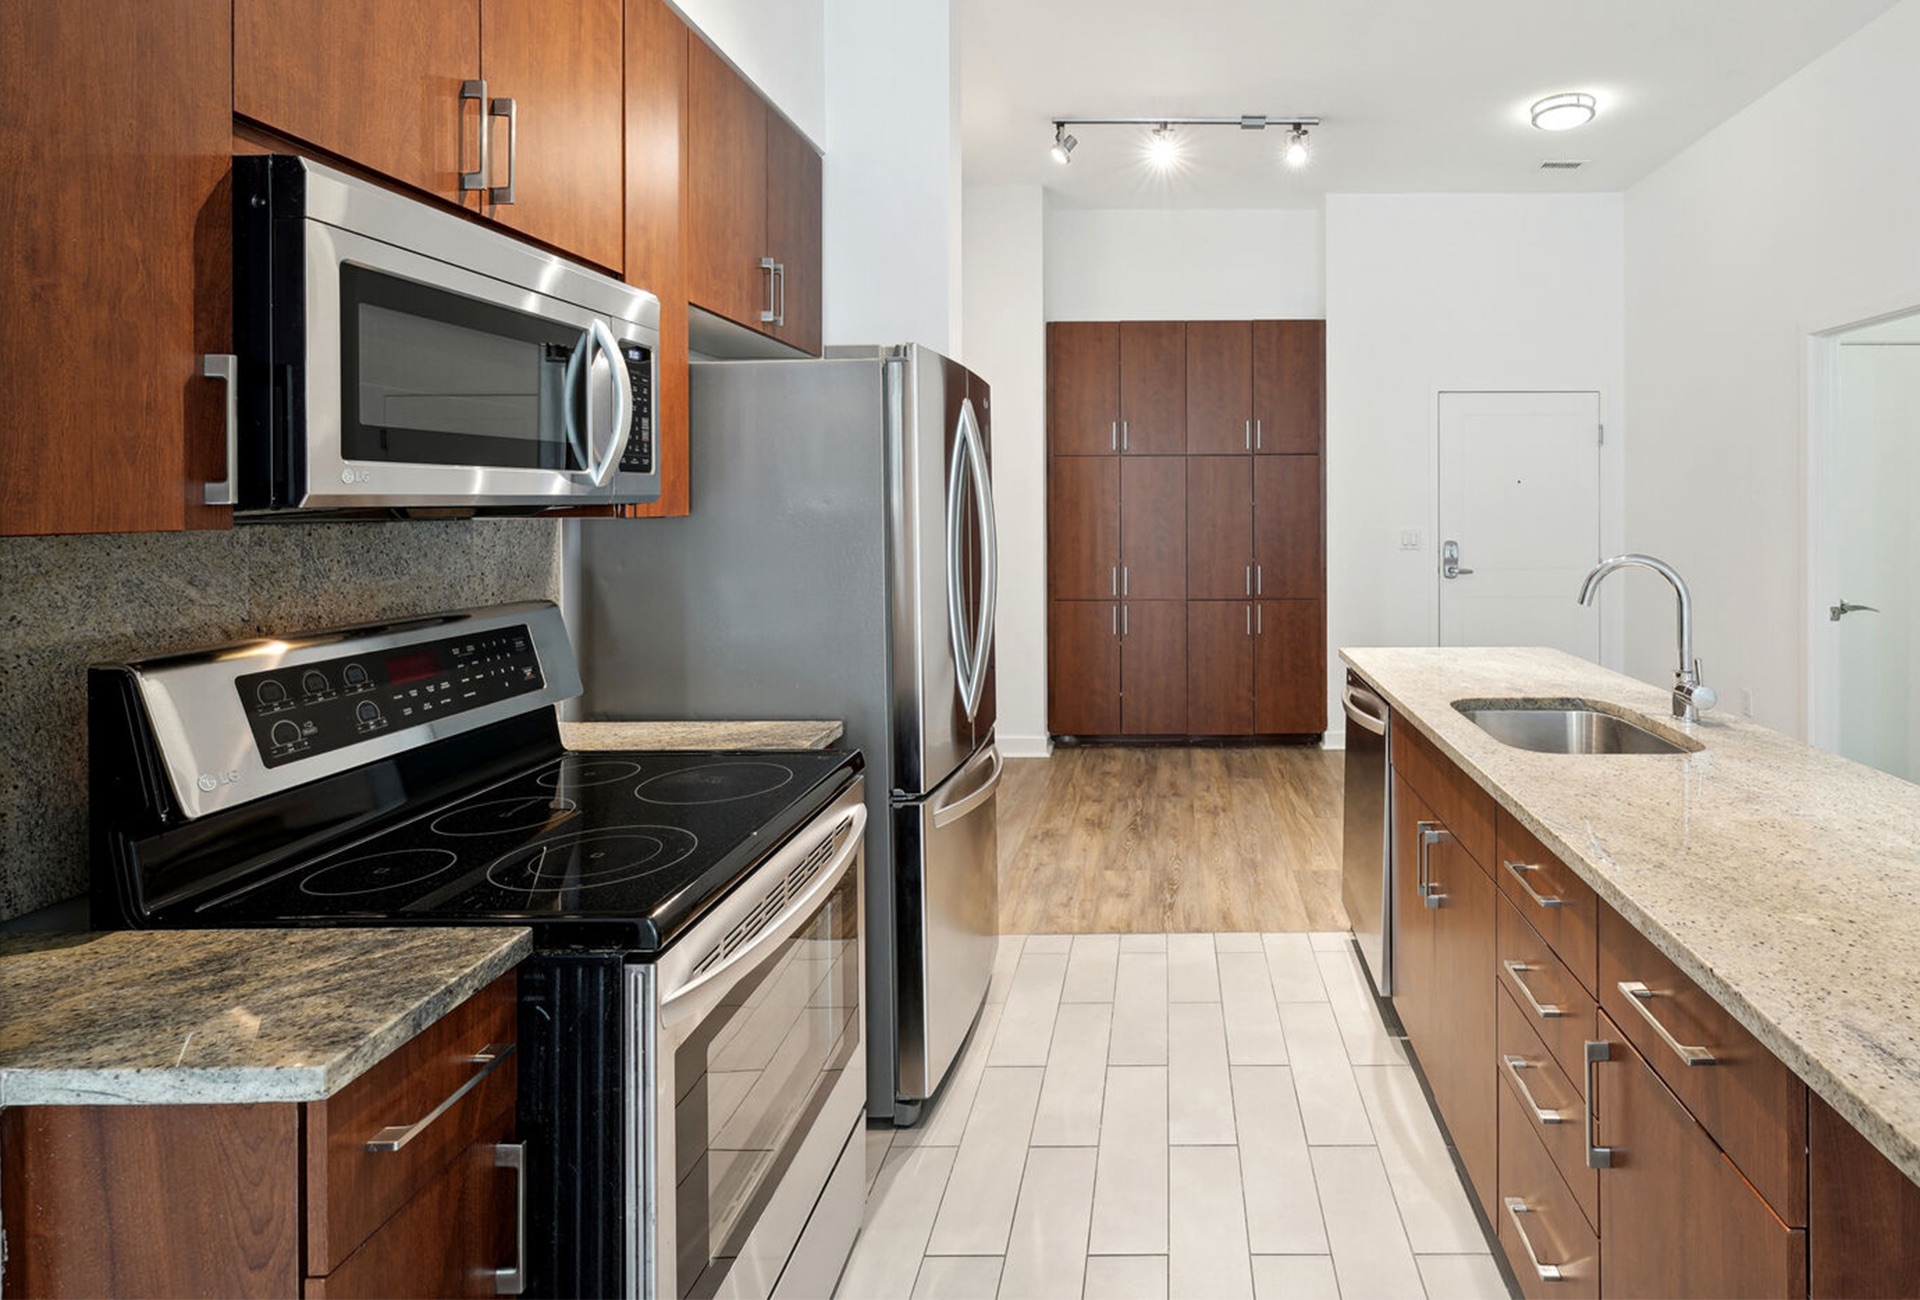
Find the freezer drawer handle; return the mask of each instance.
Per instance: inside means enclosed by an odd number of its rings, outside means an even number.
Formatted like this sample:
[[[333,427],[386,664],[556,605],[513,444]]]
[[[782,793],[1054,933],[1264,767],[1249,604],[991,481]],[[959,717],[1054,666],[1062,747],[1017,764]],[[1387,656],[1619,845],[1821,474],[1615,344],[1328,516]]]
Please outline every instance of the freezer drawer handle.
[[[990,747],[969,766],[985,761],[990,762],[992,770],[986,779],[968,795],[933,809],[933,823],[936,828],[944,827],[966,816],[993,795],[1002,777],[1004,762],[996,745]]]

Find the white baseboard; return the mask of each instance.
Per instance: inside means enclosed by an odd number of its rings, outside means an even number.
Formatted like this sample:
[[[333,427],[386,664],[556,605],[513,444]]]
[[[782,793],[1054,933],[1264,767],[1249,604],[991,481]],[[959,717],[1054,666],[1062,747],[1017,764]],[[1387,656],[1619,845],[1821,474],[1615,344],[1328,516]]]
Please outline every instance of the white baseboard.
[[[1345,750],[1346,730],[1342,727],[1338,729],[1331,729],[1324,733],[1321,748],[1329,750]]]
[[[1010,758],[1049,758],[1052,751],[1052,742],[1047,734],[1034,735],[1002,734],[996,738],[1002,756]]]

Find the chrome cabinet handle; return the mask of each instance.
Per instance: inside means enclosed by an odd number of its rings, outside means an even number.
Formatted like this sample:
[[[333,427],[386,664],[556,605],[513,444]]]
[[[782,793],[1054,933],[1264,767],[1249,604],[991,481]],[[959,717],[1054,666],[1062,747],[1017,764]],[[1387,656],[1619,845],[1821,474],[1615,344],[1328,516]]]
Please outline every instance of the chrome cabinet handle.
[[[1114,452],[1119,452],[1119,423],[1116,419],[1115,421],[1110,422],[1110,450]]]
[[[1611,1044],[1604,1041],[1586,1041],[1585,1046],[1585,1066],[1583,1076],[1583,1100],[1586,1161],[1588,1168],[1603,1169],[1612,1167],[1612,1148],[1598,1145],[1596,1141],[1595,1120],[1595,1066],[1611,1059]]]
[[[1252,577],[1253,566],[1250,564],[1245,567],[1245,594],[1249,596],[1253,595],[1253,575]]]
[[[496,1269],[493,1274],[495,1295],[519,1296],[526,1288],[528,1178],[526,1162],[526,1147],[524,1143],[503,1143],[494,1145],[495,1168],[513,1168],[516,1177],[515,1260],[513,1267]]]
[[[776,293],[773,324],[777,327],[784,327],[785,282],[784,278],[785,274],[784,263],[776,261],[773,270],[774,285]]]
[[[487,82],[483,79],[471,79],[463,81],[460,94],[462,121],[465,117],[465,103],[476,102],[480,105],[478,163],[477,170],[460,172],[460,188],[462,192],[474,192],[488,189],[490,181],[491,137],[488,109]],[[464,127],[461,134],[464,140]]]
[[[429,1113],[411,1125],[391,1126],[383,1129],[364,1145],[367,1151],[378,1153],[396,1152],[404,1148],[489,1076],[515,1049],[515,1044],[493,1043],[469,1058],[470,1062],[482,1067]]]
[[[1255,450],[1263,450],[1263,438],[1262,423],[1260,419],[1256,418],[1254,422]]]
[[[1554,1282],[1566,1280],[1560,1266],[1541,1262],[1521,1221],[1521,1214],[1537,1213],[1520,1197],[1505,1197],[1504,1205],[1529,1261],[1541,1281]]]
[[[1519,1071],[1527,1069],[1536,1069],[1540,1067],[1522,1057],[1511,1055],[1503,1055],[1502,1059],[1505,1068],[1518,1088],[1525,1103],[1532,1112],[1536,1121],[1543,1125],[1564,1123],[1565,1118],[1561,1111],[1543,1107],[1539,1104]]]
[[[1128,422],[1124,419],[1120,421],[1120,451],[1127,452],[1130,448]]]
[[[1253,607],[1250,605],[1245,607],[1246,635],[1250,637],[1253,635]]]
[[[1641,981],[1619,981],[1616,987],[1630,999],[1630,1004],[1683,1063],[1690,1067],[1717,1064],[1713,1054],[1706,1047],[1682,1044],[1652,1012],[1649,1004],[1658,994]]]
[[[502,97],[491,100],[488,111],[490,118],[505,118],[508,124],[507,178],[505,184],[489,187],[489,202],[495,205],[512,205],[515,201],[514,191],[517,159],[517,103],[513,97]]]
[[[1119,605],[1113,605],[1110,609],[1112,627],[1111,631],[1113,636],[1119,637]]]
[[[1256,635],[1264,636],[1264,606],[1255,605],[1255,616],[1256,622],[1255,627]]]
[[[1420,855],[1422,864],[1421,893],[1426,908],[1437,909],[1443,906],[1447,896],[1433,884],[1430,851],[1431,847],[1451,838],[1451,833],[1442,826],[1432,822],[1421,822],[1419,826]]]
[[[776,290],[775,285],[778,265],[772,257],[764,257],[760,259],[760,269],[766,272],[767,305],[759,314],[760,322],[764,324],[776,323]]]
[[[1253,422],[1249,418],[1245,423],[1245,449],[1249,451],[1253,450]]]
[[[1124,565],[1121,566],[1121,594],[1123,597],[1130,594],[1130,566]]]
[[[1125,637],[1130,635],[1130,626],[1129,617],[1130,607],[1124,604],[1121,607],[1121,635]]]
[[[222,380],[225,388],[224,423],[225,455],[225,479],[206,483],[203,488],[203,502],[207,505],[236,505],[237,483],[238,430],[237,356],[229,354],[207,354],[202,357],[202,377]]]
[[[1566,906],[1566,900],[1558,896],[1545,896],[1534,890],[1527,876],[1542,869],[1537,865],[1509,860],[1503,860],[1503,867],[1514,877],[1528,897],[1541,908],[1556,908]]]
[[[1544,1004],[1540,1002],[1522,977],[1526,973],[1540,968],[1518,961],[1508,960],[1502,964],[1511,981],[1520,992],[1525,1001],[1541,1019],[1562,1017],[1567,1013],[1558,1004]]]
[[[1119,592],[1118,585],[1118,565],[1110,566],[1110,595],[1114,596],[1118,596]]]
[[[1263,565],[1256,563],[1254,567],[1255,591],[1255,595],[1263,595]]]

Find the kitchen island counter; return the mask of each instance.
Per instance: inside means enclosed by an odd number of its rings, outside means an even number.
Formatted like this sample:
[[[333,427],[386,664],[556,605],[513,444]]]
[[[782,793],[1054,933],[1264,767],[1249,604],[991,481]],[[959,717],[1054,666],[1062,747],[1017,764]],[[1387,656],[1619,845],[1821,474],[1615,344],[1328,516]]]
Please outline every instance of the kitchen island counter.
[[[1435,744],[1908,1176],[1920,1183],[1920,787],[1821,751],[1742,717],[1711,713],[1692,725],[1671,719],[1668,692],[1557,651],[1519,648],[1369,648],[1342,650],[1342,658],[1409,724]],[[1564,755],[1527,751],[1498,742],[1456,709],[1456,701],[1519,698],[1555,704],[1594,700],[1700,742],[1700,752],[1674,755]]]
[[[0,938],[0,1106],[197,1104],[319,1101],[331,1097],[531,952],[530,930],[514,927],[107,932]]]

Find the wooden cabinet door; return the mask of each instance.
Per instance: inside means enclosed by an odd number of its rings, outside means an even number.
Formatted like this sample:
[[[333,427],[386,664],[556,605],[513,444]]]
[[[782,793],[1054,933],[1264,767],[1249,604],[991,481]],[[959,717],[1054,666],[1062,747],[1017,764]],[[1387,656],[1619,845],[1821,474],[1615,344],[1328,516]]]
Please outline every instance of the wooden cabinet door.
[[[1255,457],[1253,464],[1254,546],[1257,596],[1319,599],[1324,596],[1324,572],[1321,543],[1322,528],[1320,460],[1318,456]]]
[[[483,0],[481,68],[491,97],[514,101],[516,146],[511,147],[506,120],[491,118],[493,182],[503,186],[512,172],[513,203],[484,205],[485,214],[505,225],[616,272],[623,264],[623,8],[621,0],[571,0],[559,21],[548,0]]]
[[[1597,1141],[1611,1150],[1611,1165],[1601,1173],[1601,1278],[1608,1297],[1779,1297],[1808,1295],[1807,1231],[1784,1226],[1603,1011],[1600,1017],[1601,1035],[1610,1043],[1611,1059],[1596,1068]]]
[[[1250,734],[1253,721],[1254,608],[1248,601],[1188,601],[1188,731],[1195,735],[1221,736]]]
[[[1190,455],[1243,453],[1253,451],[1252,406],[1252,323],[1239,321],[1205,321],[1186,324],[1186,450]]]
[[[689,120],[687,189],[688,291],[691,302],[725,318],[762,329],[761,312],[771,307],[771,274],[760,267],[765,251],[767,196],[767,108],[753,89],[705,41],[695,38],[689,45]]]
[[[1255,604],[1254,673],[1254,732],[1265,735],[1284,734],[1302,735],[1325,732],[1327,719],[1326,643],[1323,602],[1315,600],[1267,600]]]
[[[231,13],[233,58],[232,113],[450,201],[472,202],[460,186],[460,172],[478,170],[479,135],[486,126],[483,106],[460,100],[462,82],[482,76],[481,0],[234,0]],[[618,133],[618,22],[612,40],[614,105],[613,130]],[[612,210],[618,213],[617,156]],[[569,25],[555,22],[542,31],[559,32]],[[514,92],[489,84],[492,96]],[[504,157],[496,160],[496,174],[504,177]]]
[[[1180,455],[1186,453],[1186,378],[1185,325],[1180,322],[1123,322],[1119,327],[1119,417],[1122,422],[1122,451],[1133,455]]]
[[[689,507],[688,454],[688,301],[684,245],[683,182],[686,153],[689,29],[664,0],[626,0],[625,183],[626,230],[624,276],[627,282],[654,293],[660,301],[656,446],[663,480],[659,501],[625,508],[627,517],[685,516]]]
[[[1117,454],[1120,411],[1120,325],[1102,322],[1052,322],[1046,326],[1049,448],[1054,456]]]
[[[201,354],[231,352],[229,175],[232,144],[230,8],[225,0],[106,0],[82,5],[60,0],[0,4],[0,80],[10,100],[0,132],[0,362],[0,535],[123,532],[226,526],[232,512],[202,505],[202,483],[225,475],[222,385],[201,375]]]
[[[1115,735],[1121,733],[1121,641],[1119,635],[1118,604],[1107,601],[1051,601],[1049,625],[1049,731],[1061,735]]]
[[[1120,596],[1118,574],[1120,558],[1120,462],[1118,458],[1055,457],[1049,467],[1048,519],[1048,585],[1051,599],[1106,599]]]
[[[1187,735],[1187,633],[1186,602],[1174,600],[1136,600],[1122,604],[1121,629],[1121,731],[1128,735]]]
[[[805,136],[769,107],[766,111],[767,173],[766,255],[774,258],[780,267],[776,307],[778,318],[769,332],[810,354],[819,355],[822,345],[822,159]]]
[[[1462,1162],[1489,1218],[1497,1213],[1497,993],[1494,981],[1496,887],[1481,866],[1451,836],[1429,849],[1428,896],[1423,905],[1431,916],[1433,997],[1427,1042],[1414,1041],[1435,1099]]]
[[[1182,456],[1128,457],[1120,460],[1120,552],[1122,597],[1137,600],[1184,600],[1186,596],[1186,460]]]
[[[1256,422],[1256,452],[1268,454],[1318,454],[1324,444],[1324,321],[1316,320],[1254,321],[1252,328],[1252,363],[1253,415]]]
[[[1817,1095],[1811,1100],[1809,1134],[1810,1191],[1809,1208],[1810,1295],[1815,1300],[1920,1296],[1920,1188]]]
[[[1186,460],[1187,496],[1186,508],[1187,554],[1186,596],[1195,600],[1247,600],[1253,596],[1252,561],[1253,549],[1252,458],[1244,456],[1195,456]]]

